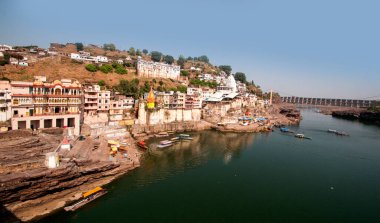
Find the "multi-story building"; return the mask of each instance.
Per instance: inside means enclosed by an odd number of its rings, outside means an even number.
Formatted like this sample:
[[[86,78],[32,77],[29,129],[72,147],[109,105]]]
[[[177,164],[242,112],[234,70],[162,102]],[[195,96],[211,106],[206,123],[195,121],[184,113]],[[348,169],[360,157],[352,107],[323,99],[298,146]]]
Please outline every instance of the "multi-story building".
[[[11,99],[12,117],[12,129],[34,129],[56,127],[73,127],[75,136],[80,134],[80,111],[82,92],[81,85],[78,81],[64,80],[56,80],[51,83],[44,82],[37,78],[34,82],[11,81],[11,85],[12,101]]]
[[[174,96],[170,98],[169,104],[169,108],[174,109],[186,108],[185,107],[186,94],[184,93],[178,92],[174,92],[173,95]]]
[[[137,72],[138,76],[142,77],[157,78],[164,78],[179,79],[180,73],[180,66],[174,65],[170,65],[168,64],[142,60],[140,56],[137,61]]]
[[[97,114],[98,108],[98,94],[100,91],[100,86],[98,85],[94,85],[92,86],[86,86],[84,89],[84,111],[86,115],[90,115],[91,116]]]
[[[11,106],[10,108],[11,100],[11,86],[9,82],[10,81],[0,81],[0,121],[6,121],[10,119],[11,117]]]
[[[188,109],[198,109],[202,108],[202,97],[200,95],[196,94],[190,94],[192,95],[186,94],[185,99],[185,108]]]
[[[103,90],[99,92],[98,93],[98,113],[108,113],[110,109],[111,96],[111,92],[108,90]]]
[[[172,91],[168,91],[170,92],[157,92],[156,95],[156,106],[159,108],[163,108],[168,109],[170,106],[170,102],[173,101],[173,96],[174,92]]]
[[[133,107],[134,109],[134,99],[130,97],[127,97],[123,95],[116,95],[114,100],[111,100],[109,113],[110,115],[110,121],[117,121],[122,120],[125,118],[124,117],[128,116],[129,112]]]

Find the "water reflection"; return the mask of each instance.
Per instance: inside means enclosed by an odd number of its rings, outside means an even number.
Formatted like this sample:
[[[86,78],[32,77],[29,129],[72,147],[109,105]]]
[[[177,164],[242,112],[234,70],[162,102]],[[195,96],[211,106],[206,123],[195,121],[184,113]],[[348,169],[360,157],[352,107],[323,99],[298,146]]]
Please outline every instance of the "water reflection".
[[[205,131],[201,132],[197,132],[189,133],[194,140],[188,141],[181,141],[174,144],[173,146],[165,148],[156,148],[156,145],[165,138],[155,138],[148,141],[151,146],[149,153],[143,161],[142,163],[142,167],[147,175],[159,173],[160,177],[165,172],[165,178],[170,175],[183,171],[188,168],[195,168],[210,160],[217,159],[223,160],[226,165],[235,158],[239,157],[242,150],[253,147],[251,146],[254,142],[255,134],[251,133],[244,134],[238,133],[221,133],[213,131]]]

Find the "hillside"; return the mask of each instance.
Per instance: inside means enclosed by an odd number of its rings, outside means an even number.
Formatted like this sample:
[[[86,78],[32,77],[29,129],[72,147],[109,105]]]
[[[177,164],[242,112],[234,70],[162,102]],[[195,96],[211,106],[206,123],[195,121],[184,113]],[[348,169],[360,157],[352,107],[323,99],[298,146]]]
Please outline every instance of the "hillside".
[[[101,80],[105,81],[106,85],[111,86],[118,85],[120,80],[130,80],[137,78],[135,68],[128,69],[128,74],[122,74],[110,73],[106,74],[99,71],[93,73],[86,70],[85,68],[85,64],[74,62],[70,59],[65,57],[49,57],[32,64],[28,67],[23,67],[10,65],[0,66],[0,78],[5,77],[11,80],[20,81],[33,81],[33,77],[39,75],[43,75],[47,77],[48,81],[52,81],[65,78],[70,79],[75,79],[83,83],[96,83]],[[147,78],[139,78],[141,86],[146,81],[150,82],[152,86],[157,87],[160,80],[165,84],[162,85],[169,89],[180,85],[180,83],[172,80],[156,78],[155,83],[153,79]]]

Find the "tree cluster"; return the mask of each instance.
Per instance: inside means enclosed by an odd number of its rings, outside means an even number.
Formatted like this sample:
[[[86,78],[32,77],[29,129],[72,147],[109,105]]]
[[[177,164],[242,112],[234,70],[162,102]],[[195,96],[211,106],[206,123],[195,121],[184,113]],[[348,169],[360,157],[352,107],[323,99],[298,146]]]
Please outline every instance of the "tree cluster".
[[[116,46],[112,43],[106,44],[107,43],[103,44],[103,48],[104,50],[115,51],[116,50]]]
[[[218,83],[214,81],[205,81],[198,79],[192,79],[191,81],[190,79],[190,84],[197,86],[206,86],[212,88],[216,88],[218,85]]]
[[[95,72],[99,70],[104,73],[110,73],[114,71],[118,74],[126,74],[128,73],[126,69],[125,69],[123,65],[116,63],[111,64],[113,65],[106,64],[99,66],[97,66],[93,64],[87,64],[85,67],[86,70],[90,72]]]

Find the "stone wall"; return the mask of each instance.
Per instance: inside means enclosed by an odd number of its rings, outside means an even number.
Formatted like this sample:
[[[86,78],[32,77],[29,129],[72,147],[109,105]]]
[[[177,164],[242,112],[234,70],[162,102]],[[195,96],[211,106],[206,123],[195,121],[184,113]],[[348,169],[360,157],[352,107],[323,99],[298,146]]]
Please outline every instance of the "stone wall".
[[[150,110],[146,110],[145,107],[145,103],[140,103],[139,108],[138,117],[138,121],[137,119],[136,124],[147,125],[153,125],[170,123],[177,122],[196,121],[200,121],[201,117],[201,109],[166,109]]]

